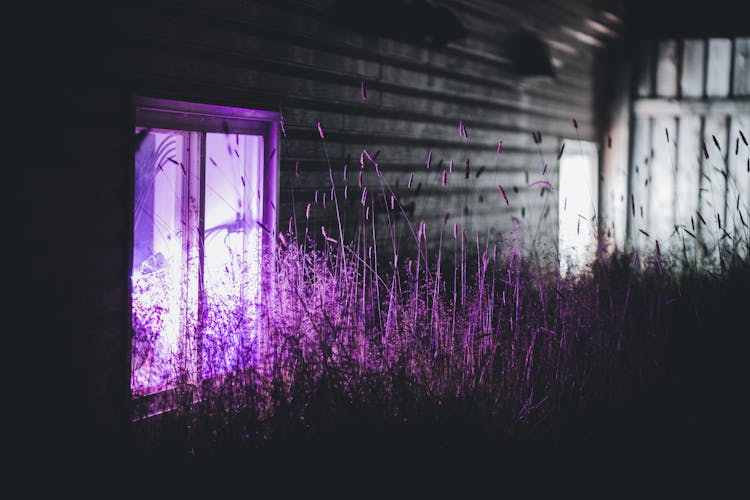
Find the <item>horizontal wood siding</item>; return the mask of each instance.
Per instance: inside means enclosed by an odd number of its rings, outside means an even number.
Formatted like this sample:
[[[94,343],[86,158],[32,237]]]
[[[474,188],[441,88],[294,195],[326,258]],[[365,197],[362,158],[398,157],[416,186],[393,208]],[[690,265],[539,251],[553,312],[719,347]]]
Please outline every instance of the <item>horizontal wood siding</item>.
[[[546,194],[550,211],[540,226],[530,217],[546,204],[528,184],[541,178],[544,162],[549,164],[547,180],[556,183],[556,154],[563,137],[595,140],[591,74],[595,49],[607,39],[585,23],[587,19],[616,28],[601,10],[583,6],[581,14],[569,4],[532,2],[512,6],[493,2],[447,1],[471,33],[468,38],[437,48],[408,44],[389,39],[364,36],[353,29],[331,23],[325,2],[261,1],[254,2],[218,1],[206,6],[204,2],[159,2],[130,2],[116,6],[114,18],[123,49],[118,56],[118,71],[141,92],[170,93],[183,88],[185,98],[221,100],[241,105],[283,110],[287,137],[282,141],[280,227],[295,215],[298,222],[316,193],[331,191],[327,173],[330,164],[343,190],[343,166],[348,163],[350,200],[361,200],[357,179],[361,150],[375,154],[384,177],[404,205],[414,209],[408,214],[414,224],[427,221],[428,240],[435,242],[446,213],[452,223],[491,229],[494,237],[511,229],[514,216],[523,222],[527,231],[538,230],[548,251],[556,244],[557,220],[555,192]],[[506,41],[523,24],[550,43],[551,55],[560,66],[556,80],[527,81],[515,74]],[[329,204],[315,208],[316,223],[333,223],[335,209]],[[365,166],[365,182],[371,193],[380,190],[370,164]],[[505,209],[497,184],[512,193],[510,207]],[[442,171],[455,162],[445,188],[441,187]],[[533,143],[531,132],[542,131],[542,147]],[[468,141],[459,136],[460,121],[466,125]],[[319,121],[325,133],[325,144],[321,141],[316,126]],[[368,98],[363,102],[359,92],[363,80]],[[497,158],[497,142],[503,141],[503,155]],[[406,187],[410,174],[415,173],[411,192]],[[470,162],[470,178],[465,180],[466,159]],[[432,152],[431,170],[427,170],[426,158]],[[579,127],[576,132],[571,123],[575,117]]]

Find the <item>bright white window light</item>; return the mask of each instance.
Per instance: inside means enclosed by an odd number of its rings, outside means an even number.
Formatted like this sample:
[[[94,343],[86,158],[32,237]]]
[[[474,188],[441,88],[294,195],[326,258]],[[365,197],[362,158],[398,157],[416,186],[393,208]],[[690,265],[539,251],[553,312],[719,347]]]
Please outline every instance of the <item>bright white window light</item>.
[[[257,314],[260,290],[260,277],[262,230],[258,222],[262,223],[263,173],[263,137],[233,134],[229,137],[219,133],[207,133],[206,140],[205,202],[204,271],[206,321],[202,333],[202,370],[204,378],[214,376],[240,364],[244,329],[242,324],[253,324]],[[227,317],[234,319],[229,323],[225,322]],[[237,308],[234,312],[226,308]]]
[[[561,275],[579,274],[585,270],[595,258],[597,245],[598,170],[598,153],[595,143],[576,140],[567,140],[564,154],[560,159],[559,216],[559,254]]]

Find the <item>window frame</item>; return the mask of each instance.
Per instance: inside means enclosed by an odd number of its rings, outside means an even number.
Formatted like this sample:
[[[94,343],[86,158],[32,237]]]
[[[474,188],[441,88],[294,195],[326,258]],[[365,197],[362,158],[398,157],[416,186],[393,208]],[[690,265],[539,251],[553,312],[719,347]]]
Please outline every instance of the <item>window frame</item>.
[[[279,176],[279,125],[281,118],[280,112],[226,106],[134,95],[132,99],[133,107],[133,129],[140,127],[171,130],[186,132],[190,137],[190,141],[199,140],[198,163],[199,186],[187,187],[188,195],[200,193],[197,242],[200,249],[199,266],[203,269],[205,260],[202,249],[205,236],[206,133],[227,133],[259,136],[263,137],[262,225],[261,235],[262,260],[267,263],[273,261],[278,214],[277,209],[280,189]],[[130,333],[128,349],[128,384],[131,406],[131,420],[136,421],[173,410],[180,406],[200,401],[205,386],[219,384],[237,370],[231,370],[224,374],[203,379],[199,362],[191,367],[187,379],[181,380],[174,386],[149,394],[137,396],[133,394],[130,380],[132,376],[132,340],[133,336],[132,287],[129,282],[128,291],[128,329]],[[134,241],[135,177],[135,151],[131,151],[130,166],[133,173],[130,200],[130,238],[129,242],[130,262],[128,277],[129,281],[133,262]],[[184,355],[199,358],[202,347],[202,332],[198,328],[194,334],[195,343]],[[268,265],[259,270],[261,283],[268,283]],[[190,336],[189,327],[184,324],[180,342],[184,342]],[[181,265],[186,269],[187,263],[186,259]],[[197,286],[202,287],[202,277]],[[199,305],[205,299],[200,296]],[[185,260],[190,251],[186,249]]]

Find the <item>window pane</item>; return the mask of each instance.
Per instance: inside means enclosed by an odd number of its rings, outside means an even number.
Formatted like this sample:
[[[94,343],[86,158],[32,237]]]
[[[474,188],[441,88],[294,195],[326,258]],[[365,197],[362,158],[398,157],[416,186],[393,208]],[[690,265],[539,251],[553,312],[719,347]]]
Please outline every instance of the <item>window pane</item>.
[[[263,156],[263,140],[260,136],[208,133],[206,139],[204,274],[205,301],[203,323],[203,377],[211,377],[241,366],[249,360],[244,357],[251,349],[257,305],[259,298],[259,272],[262,216]]]
[[[597,210],[597,175],[598,171],[597,152],[594,144],[582,141],[570,141],[569,148],[560,160],[559,217],[559,239],[560,273],[564,276],[570,273],[579,274],[592,262],[595,256],[597,239],[595,214]]]
[[[131,386],[134,394],[145,394],[165,389],[175,382],[178,376],[178,345],[183,327],[182,303],[184,222],[182,216],[186,138],[185,133],[166,130],[146,130],[137,128],[136,133],[142,140],[135,156],[135,191],[133,265],[131,274],[132,286],[132,315],[133,328]]]

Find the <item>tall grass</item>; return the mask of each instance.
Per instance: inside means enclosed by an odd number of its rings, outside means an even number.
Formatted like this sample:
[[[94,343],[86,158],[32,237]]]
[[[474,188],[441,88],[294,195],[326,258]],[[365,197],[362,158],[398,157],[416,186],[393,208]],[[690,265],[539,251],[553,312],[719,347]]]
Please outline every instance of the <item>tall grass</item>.
[[[704,250],[703,255],[722,255],[720,270],[700,263],[686,245],[669,255],[658,250],[658,242],[650,252],[600,252],[589,268],[580,275],[561,277],[555,267],[543,267],[527,251],[518,226],[505,242],[496,242],[443,222],[438,241],[428,241],[424,225],[411,222],[395,193],[384,179],[375,160],[365,150],[362,167],[375,170],[380,186],[346,189],[359,205],[358,223],[351,235],[345,234],[339,203],[343,190],[335,185],[332,169],[329,201],[336,209],[336,230],[315,228],[308,214],[295,214],[305,230],[275,233],[274,255],[265,257],[263,300],[252,323],[253,332],[242,366],[213,384],[204,383],[201,400],[188,399],[178,409],[179,449],[191,457],[206,456],[231,449],[247,451],[270,448],[291,440],[323,435],[348,421],[387,423],[460,420],[490,435],[517,436],[553,428],[560,415],[585,413],[591,405],[637,395],[646,387],[669,378],[675,363],[675,346],[683,342],[733,342],[732,336],[692,337],[693,333],[710,327],[713,314],[726,315],[720,324],[727,330],[738,312],[723,310],[718,296],[728,305],[738,300],[721,294],[750,284],[747,233],[736,232],[731,249],[718,238],[716,254]],[[147,420],[138,424],[148,442],[159,427]],[[398,224],[412,237],[407,244],[398,241]],[[384,200],[376,216],[376,198]]]

